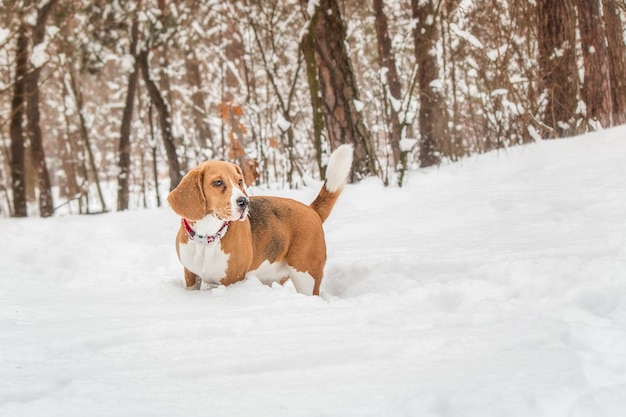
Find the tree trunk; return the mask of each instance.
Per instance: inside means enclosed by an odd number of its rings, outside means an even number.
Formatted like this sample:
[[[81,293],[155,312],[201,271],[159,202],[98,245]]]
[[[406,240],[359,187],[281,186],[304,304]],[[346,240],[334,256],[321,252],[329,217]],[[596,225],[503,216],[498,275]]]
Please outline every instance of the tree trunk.
[[[431,0],[421,2],[417,0],[411,0],[413,18],[417,21],[413,32],[414,38],[416,62],[418,66],[419,110],[418,116],[420,135],[420,151],[419,158],[421,168],[440,164],[441,155],[439,142],[446,140],[443,136],[444,110],[442,106],[443,100],[440,95],[433,87],[432,82],[439,78],[439,71],[433,50],[437,34],[436,27],[436,19],[441,1],[436,10]]]
[[[30,73],[27,79],[27,120],[31,145],[31,156],[34,170],[37,177],[37,183],[39,191],[39,209],[41,217],[51,217],[54,213],[54,208],[53,204],[50,178],[45,159],[45,153],[43,145],[43,140],[40,122],[39,97],[38,81],[40,74],[39,68]]]
[[[86,193],[85,186],[88,177],[82,150],[80,144],[81,143],[77,133],[73,130],[74,122],[71,116],[71,111],[69,105],[69,100],[63,99],[63,113],[66,126],[66,134],[65,143],[60,143],[60,147],[65,147],[65,150],[61,152],[61,156],[68,181],[69,197],[78,197],[79,214],[85,213],[83,202]],[[65,97],[75,94],[69,84],[74,82],[71,74],[68,79],[64,80],[63,95]],[[68,69],[69,73],[72,74],[72,64],[69,62]],[[82,160],[82,164],[78,163]]]
[[[610,79],[612,102],[613,124],[620,125],[626,123],[626,46],[623,36],[623,26],[618,9],[619,5],[616,0],[603,0],[604,24],[607,36]]]
[[[462,105],[459,99],[459,77],[457,72],[457,68],[459,64],[458,60],[455,56],[452,44],[451,22],[458,6],[458,0],[445,0],[442,10],[442,22],[446,22],[445,26],[445,30],[442,30],[442,39],[444,54],[444,64],[443,62],[444,73],[449,72],[450,82],[450,90],[448,94],[452,102],[451,109],[451,114],[448,119],[450,126],[448,137],[450,148],[450,158],[455,161],[464,156],[466,152],[466,148],[464,143],[465,136],[460,128],[461,126],[461,110]],[[449,71],[445,70],[447,64]]]
[[[83,103],[82,94],[77,85],[73,67],[69,69],[72,90],[76,103],[80,127],[81,138],[86,152],[89,165],[96,188],[97,193],[103,213],[107,211],[106,203],[104,197],[100,183],[90,138],[87,127],[87,123],[83,113]],[[88,194],[88,185],[85,189],[85,193]],[[87,205],[87,213],[90,210],[89,205]],[[85,175],[85,180],[88,180],[88,175]],[[85,174],[87,171],[85,167]]]
[[[600,0],[577,0],[579,28],[584,62],[584,79],[582,93],[587,109],[587,118],[598,121],[602,127],[609,127],[612,123],[612,104],[608,54],[606,44],[606,34],[600,10]]]
[[[28,43],[27,28],[23,22],[18,30],[16,53],[16,63],[15,80],[13,86],[13,95],[11,105],[11,111],[10,133],[11,143],[10,147],[11,151],[11,174],[13,198],[13,215],[16,217],[27,217],[26,190],[25,159],[25,146],[24,139],[23,124],[25,109],[24,105],[26,91],[25,86],[25,82],[28,69]]]
[[[323,135],[324,124],[323,107],[319,83],[317,78],[314,45],[312,31],[308,30],[302,35],[301,48],[305,60],[307,80],[309,88],[312,112],[313,132],[313,143],[316,154],[316,159],[321,178],[325,180],[326,167],[323,163],[322,157],[323,151],[323,144],[326,139]]]
[[[573,135],[577,132],[576,121],[577,96],[579,87],[575,48],[576,43],[575,34],[575,11],[571,0],[556,1],[552,0],[537,0],[539,66],[541,77],[548,95],[544,123],[551,130],[543,136],[554,138],[569,136]]]
[[[45,154],[43,144],[43,138],[40,123],[39,90],[39,80],[42,69],[40,65],[30,71],[26,78],[27,106],[27,123],[31,145],[31,153],[33,165],[37,177],[39,192],[39,208],[41,217],[49,217],[54,214],[54,210],[50,178],[45,159]],[[46,22],[58,0],[51,0],[38,11],[37,16],[36,25],[33,29],[33,50],[44,41],[45,36]]]
[[[140,0],[136,7],[131,29],[131,36],[130,53],[134,59],[134,64],[132,72],[128,75],[128,82],[125,106],[123,111],[120,134],[118,167],[119,165],[118,182],[117,211],[126,210],[129,208],[129,191],[130,161],[131,145],[130,141],[131,125],[134,106],[134,102],[137,86],[139,70],[139,65],[137,55],[139,28],[139,24],[138,15],[142,7],[142,1]]]
[[[378,170],[373,145],[368,131],[363,121],[361,113],[357,108],[360,104],[358,90],[350,58],[346,48],[346,29],[336,0],[320,0],[311,19],[311,28],[313,35],[318,75],[324,106],[324,117],[332,150],[345,143],[351,143],[355,146],[352,179],[357,180],[369,175],[378,175]],[[306,8],[308,1],[302,0],[302,4]]]
[[[148,51],[144,49],[138,55],[138,60],[144,82],[150,97],[151,101],[157,110],[162,137],[168,161],[170,181],[170,191],[176,187],[182,178],[182,174],[180,169],[180,165],[176,151],[173,135],[169,110],[167,105],[157,86],[150,76],[148,60]]]
[[[63,112],[65,124],[65,135],[57,135],[58,157],[65,173],[65,180],[63,184],[59,184],[59,195],[66,198],[69,202],[77,199],[79,203],[79,214],[82,214],[81,199],[81,190],[79,184],[77,168],[72,145],[75,141],[73,137],[76,133],[72,131],[72,124],[66,98],[71,95],[65,82],[63,85]],[[67,204],[69,208],[71,214],[71,205]]]
[[[169,45],[167,44],[167,40],[157,34],[156,41],[151,50],[154,58],[154,62],[158,62],[158,67],[153,70],[157,73],[159,92],[172,112],[174,102],[172,98],[172,92],[169,68],[170,64],[168,52]],[[168,4],[171,1],[165,0],[157,0],[159,12],[157,18],[161,26],[161,31],[169,32],[169,28],[172,18],[170,14],[170,10]]]
[[[152,161],[152,165],[151,165],[153,177],[157,207],[161,207],[161,200],[159,188],[157,158],[157,142],[155,138],[153,118],[153,106],[149,105],[148,117],[150,129],[150,138],[149,145],[150,143]]]
[[[205,94],[203,90],[199,62],[193,49],[192,49],[185,54],[185,65],[187,77],[192,89],[191,99],[193,107],[191,111],[194,123],[196,140],[203,154],[209,148],[213,151],[213,140],[211,130],[206,120],[207,114],[205,103]]]
[[[393,166],[395,170],[399,169],[401,158],[400,142],[402,138],[404,126],[400,119],[401,103],[402,99],[401,86],[398,75],[394,56],[392,50],[392,44],[389,35],[387,18],[384,12],[383,4],[383,0],[373,0],[373,5],[375,17],[375,26],[377,37],[377,43],[380,66],[385,73],[385,96],[388,106],[388,112],[387,116],[389,120],[390,131],[389,141],[392,153]]]

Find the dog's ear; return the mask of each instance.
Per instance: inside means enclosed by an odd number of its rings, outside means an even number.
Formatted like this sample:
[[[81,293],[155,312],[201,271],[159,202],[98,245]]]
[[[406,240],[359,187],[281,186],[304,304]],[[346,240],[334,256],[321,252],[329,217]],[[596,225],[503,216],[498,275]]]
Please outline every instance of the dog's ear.
[[[198,167],[187,173],[175,189],[171,191],[167,198],[171,208],[180,216],[186,219],[196,221],[201,220],[206,214],[206,200],[203,189],[203,170]]]
[[[233,163],[232,165],[234,168],[237,176],[243,178],[245,184],[245,177],[245,176],[242,169],[239,165]],[[247,185],[247,184],[244,185],[248,186]]]
[[[243,187],[240,187],[244,193],[247,197],[246,187],[251,186],[258,177],[254,176],[254,172],[250,171],[249,169],[243,168],[238,165],[233,163],[237,176],[243,179],[244,185]],[[247,167],[249,164],[247,162]]]

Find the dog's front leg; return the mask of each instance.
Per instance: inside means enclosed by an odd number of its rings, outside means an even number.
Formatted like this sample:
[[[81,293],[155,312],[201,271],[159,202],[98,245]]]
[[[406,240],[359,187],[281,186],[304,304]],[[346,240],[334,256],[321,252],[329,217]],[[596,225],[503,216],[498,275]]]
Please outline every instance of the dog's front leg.
[[[186,289],[191,290],[199,290],[201,286],[201,279],[197,275],[190,271],[186,268],[184,268],[184,275],[185,279]]]

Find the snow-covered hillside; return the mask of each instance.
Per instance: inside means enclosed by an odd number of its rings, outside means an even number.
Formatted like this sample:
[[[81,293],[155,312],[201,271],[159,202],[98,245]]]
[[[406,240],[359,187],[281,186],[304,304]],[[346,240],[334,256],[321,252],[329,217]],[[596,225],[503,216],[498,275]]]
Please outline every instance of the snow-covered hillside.
[[[455,165],[413,173],[406,188],[383,188],[376,179],[349,186],[325,225],[329,258],[321,298],[298,295],[291,287],[268,287],[251,280],[228,287],[192,292],[182,289],[182,272],[172,244],[180,220],[168,209],[42,219],[0,219],[0,416],[205,416],[452,416],[615,417],[624,415],[626,401],[626,129],[620,128],[570,140],[552,141],[471,158]],[[283,191],[278,194],[310,202],[317,192],[317,186],[298,191]]]

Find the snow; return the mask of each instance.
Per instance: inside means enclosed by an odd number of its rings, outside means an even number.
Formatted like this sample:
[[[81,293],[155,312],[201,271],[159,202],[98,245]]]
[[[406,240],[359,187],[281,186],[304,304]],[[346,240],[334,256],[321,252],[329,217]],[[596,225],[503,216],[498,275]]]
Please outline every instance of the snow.
[[[587,108],[586,104],[583,100],[579,100],[577,104],[577,107],[575,113],[578,114],[583,115],[583,116],[587,114]]]
[[[409,138],[404,138],[402,139],[401,139],[399,144],[400,146],[400,150],[403,152],[410,152],[418,142],[418,140],[417,139]]]
[[[541,135],[539,133],[535,128],[535,127],[529,124],[527,127],[527,130],[530,135],[531,138],[536,142],[540,142],[542,139]]]
[[[131,73],[134,71],[135,65],[135,59],[133,55],[129,54],[125,54],[121,57],[120,62],[120,68],[121,66],[123,72],[127,73]]]
[[[309,0],[307,4],[307,14],[312,17],[315,13],[316,8],[320,7],[319,6],[319,0]]]
[[[491,92],[491,97],[501,96],[506,95],[508,94],[508,90],[504,88],[499,88],[501,89],[496,89]]]
[[[9,38],[11,34],[11,31],[8,29],[4,28],[0,28],[0,45],[3,45]]]
[[[48,45],[42,42],[34,46],[32,50],[32,54],[30,58],[30,62],[35,68],[39,68],[43,66],[50,58],[46,51],[47,46]]]
[[[508,44],[504,44],[498,48],[490,50],[491,51],[486,52],[486,55],[489,60],[493,62],[496,62],[498,58],[504,56],[509,46]]]
[[[458,36],[466,41],[471,44],[474,48],[481,49],[483,48],[483,44],[475,36],[468,32],[463,30],[455,23],[450,23],[450,29],[452,33]]]
[[[434,79],[436,80],[432,80],[429,84],[430,87],[436,90],[440,90],[443,89],[444,85],[443,81],[440,79]]]
[[[285,118],[282,113],[278,112],[277,115],[277,121],[276,123],[281,132],[286,132],[291,127],[291,123],[285,119]]]
[[[618,417],[626,407],[626,154],[625,127],[569,140],[545,141],[470,158],[447,166],[413,172],[405,188],[384,188],[375,178],[347,186],[326,224],[328,259],[321,298],[298,295],[291,285],[267,287],[253,280],[211,290],[189,291],[182,288],[182,272],[172,243],[180,220],[168,209],[42,219],[0,219],[0,416],[12,416],[475,416]],[[269,192],[257,188],[253,192],[275,194],[311,202],[320,183],[310,188]]]

